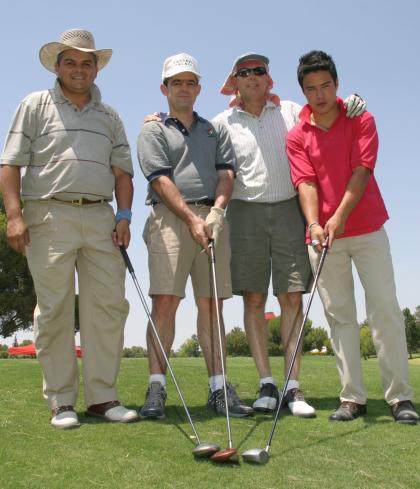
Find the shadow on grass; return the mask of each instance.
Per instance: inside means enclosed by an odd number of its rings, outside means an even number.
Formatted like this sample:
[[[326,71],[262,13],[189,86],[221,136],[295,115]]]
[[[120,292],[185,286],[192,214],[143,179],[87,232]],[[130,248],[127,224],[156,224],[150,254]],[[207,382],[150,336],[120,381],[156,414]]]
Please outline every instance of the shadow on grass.
[[[367,414],[362,419],[368,424],[381,424],[394,423],[394,420],[392,416],[390,407],[384,399],[367,399]],[[340,402],[339,398],[324,397],[322,398],[307,398],[307,402],[315,408],[318,416],[327,417],[340,406]],[[388,419],[377,419],[386,415]],[[416,405],[413,402],[413,404],[416,409]],[[333,422],[339,424],[341,422]],[[345,422],[346,425],[349,422]]]

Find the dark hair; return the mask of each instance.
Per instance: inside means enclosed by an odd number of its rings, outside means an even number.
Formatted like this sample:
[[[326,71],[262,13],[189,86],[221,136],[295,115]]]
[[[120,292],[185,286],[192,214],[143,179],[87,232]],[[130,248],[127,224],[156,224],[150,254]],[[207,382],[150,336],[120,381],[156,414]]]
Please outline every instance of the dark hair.
[[[69,47],[70,48],[63,51],[62,51],[57,55],[57,59],[56,64],[59,65],[60,65],[61,60],[65,52],[73,48]],[[92,54],[94,61],[95,65],[97,65],[97,55],[93,52],[89,54]]]
[[[323,71],[328,71],[331,75],[335,83],[337,83],[338,76],[335,64],[331,56],[322,51],[313,50],[308,53],[300,57],[297,72],[298,80],[300,85],[303,91],[303,80],[304,76],[312,72]]]
[[[177,76],[175,75],[174,75],[170,77],[166,78],[163,80],[163,84],[167,87],[168,87],[170,79],[174,77],[173,76]],[[197,83],[197,85],[198,85],[200,81],[198,77],[195,75]]]

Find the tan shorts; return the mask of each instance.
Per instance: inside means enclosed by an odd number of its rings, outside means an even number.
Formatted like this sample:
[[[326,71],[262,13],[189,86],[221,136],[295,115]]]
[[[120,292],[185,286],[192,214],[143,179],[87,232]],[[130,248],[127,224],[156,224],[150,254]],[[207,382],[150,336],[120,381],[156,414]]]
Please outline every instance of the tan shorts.
[[[188,277],[190,274],[195,297],[213,297],[213,286],[210,259],[206,253],[201,253],[202,248],[193,240],[186,224],[172,212],[161,202],[152,207],[143,232],[143,237],[148,249],[148,259],[150,279],[149,295],[174,295],[182,298],[185,297],[185,288]],[[228,225],[225,220],[225,226],[219,235],[218,242],[215,252],[216,258],[216,273],[218,294],[219,298],[228,298],[232,296],[230,269],[230,250]],[[191,204],[190,207],[194,213],[205,219],[210,211],[210,207]]]

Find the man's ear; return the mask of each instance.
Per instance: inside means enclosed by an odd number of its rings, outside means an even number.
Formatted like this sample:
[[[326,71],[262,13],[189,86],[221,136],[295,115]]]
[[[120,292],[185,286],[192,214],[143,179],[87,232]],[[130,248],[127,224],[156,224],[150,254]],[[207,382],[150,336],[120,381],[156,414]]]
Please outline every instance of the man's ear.
[[[161,93],[165,96],[168,96],[168,87],[164,84],[162,83],[160,86]]]

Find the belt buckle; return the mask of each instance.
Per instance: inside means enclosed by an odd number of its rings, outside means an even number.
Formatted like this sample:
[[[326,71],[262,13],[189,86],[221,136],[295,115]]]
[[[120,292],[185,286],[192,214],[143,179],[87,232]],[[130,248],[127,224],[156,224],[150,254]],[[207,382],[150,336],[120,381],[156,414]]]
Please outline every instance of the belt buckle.
[[[75,199],[71,201],[71,203],[78,206],[82,206],[83,204],[83,198],[81,197],[82,198]]]

